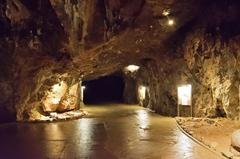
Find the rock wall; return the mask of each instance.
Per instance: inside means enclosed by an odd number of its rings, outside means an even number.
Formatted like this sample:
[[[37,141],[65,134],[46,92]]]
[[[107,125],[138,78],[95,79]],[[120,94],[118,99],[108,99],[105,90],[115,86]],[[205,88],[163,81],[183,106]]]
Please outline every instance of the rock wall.
[[[145,86],[149,89],[147,101],[141,102],[139,103],[145,103],[144,106],[148,107],[162,114],[176,116],[177,104],[177,86],[184,84],[192,84],[193,90],[193,104],[194,116],[198,116],[217,117],[217,116],[233,118],[239,118],[240,97],[239,94],[240,85],[239,81],[240,77],[240,66],[239,64],[240,50],[239,46],[240,42],[239,36],[234,37],[226,41],[218,36],[213,37],[206,33],[205,30],[197,30],[193,33],[188,35],[183,45],[184,58],[172,58],[167,57],[159,59],[158,61],[152,60],[143,63],[138,82],[138,86]]]
[[[166,115],[173,116],[177,114],[177,86],[191,80],[191,79],[187,77],[184,73],[186,69],[186,65],[182,58],[169,58],[165,57],[164,60],[157,60],[159,61],[151,60],[147,60],[143,62],[142,67],[139,72],[137,84],[139,89],[142,86],[146,87],[145,98],[140,101],[142,105],[151,109],[161,114]]]
[[[187,64],[190,71],[193,77],[197,84],[196,86],[198,92],[201,92],[201,95],[196,94],[194,98],[195,98],[195,103],[198,115],[199,114],[210,116],[226,116],[232,118],[239,118],[239,107],[240,102],[239,89],[240,69],[239,64],[240,58],[240,50],[239,46],[240,42],[239,35],[226,40],[220,35],[210,35],[204,30],[197,30],[194,34],[190,35],[186,41],[185,45],[186,47],[184,51]]]
[[[128,71],[123,71],[122,75],[121,76],[123,77],[124,81],[124,86],[123,99],[126,104],[136,104],[138,103],[137,94],[137,84],[136,79],[137,75],[136,73],[126,72]]]
[[[46,94],[53,85],[60,81],[57,81],[48,83],[48,81],[64,78],[68,81],[74,79],[76,84],[78,79],[83,78],[83,71],[85,79],[96,70],[94,75],[90,78],[96,78],[101,75],[110,73],[116,71],[120,66],[116,67],[115,62],[107,63],[109,67],[99,65],[96,63],[106,63],[106,58],[100,54],[104,52],[99,49],[91,54],[86,51],[106,41],[126,29],[126,25],[134,20],[142,6],[140,1],[123,2],[123,1],[102,1],[58,0],[0,0],[0,71],[0,87],[1,91],[0,98],[0,122],[12,121],[17,120],[22,121],[31,118],[31,110],[36,110],[43,101]],[[111,59],[117,60],[118,59],[111,55]],[[104,60],[99,60],[99,56],[105,58]],[[70,97],[73,91],[68,92]],[[73,57],[77,61],[73,63]],[[69,88],[73,85],[68,84]]]
[[[14,41],[10,37],[10,25],[9,21],[6,16],[5,12],[6,8],[6,2],[1,1],[0,6],[0,64],[1,62],[0,69],[1,74],[0,77],[0,90],[1,88],[0,95],[0,121],[7,121],[14,120],[16,115],[16,111],[14,107],[14,99],[13,95],[14,89],[13,91],[14,82],[12,78],[12,77],[14,73],[12,67],[13,69],[13,62],[12,64],[13,59]]]
[[[148,89],[145,101],[140,101],[146,107],[148,107],[162,114],[167,115],[175,116],[177,109],[177,86],[183,84],[192,84],[193,90],[192,100],[193,106],[194,116],[200,117],[226,117],[238,120],[240,111],[240,88],[239,84],[240,74],[240,39],[239,20],[238,16],[240,15],[239,8],[239,1],[231,2],[221,1],[217,4],[214,2],[190,25],[182,27],[182,31],[187,30],[187,32],[181,32],[181,36],[172,41],[168,41],[170,46],[178,45],[171,51],[167,52],[165,57],[161,56],[143,62],[142,68],[139,76],[138,85],[145,85]],[[187,108],[183,113],[183,115],[189,115]]]
[[[49,115],[49,113],[54,112],[62,112],[79,109],[80,105],[80,92],[79,79],[73,78],[74,77],[69,77],[68,74],[60,75],[55,74],[55,75],[42,81],[42,84],[36,92],[36,94],[30,99],[29,103],[31,103],[26,109],[23,114],[26,116],[21,116],[20,115],[19,120],[41,120],[41,117]]]
[[[31,109],[35,108],[42,100],[41,91],[48,91],[46,90],[41,90],[46,80],[53,77],[57,74],[63,74],[62,70],[67,61],[70,61],[70,57],[64,48],[64,43],[66,43],[66,35],[51,5],[48,0],[34,1],[2,0],[0,5],[1,15],[1,27],[3,26],[0,40],[1,46],[1,67],[2,68],[1,75],[2,79],[0,83],[3,94],[1,96],[1,101],[0,105],[4,110],[0,111],[0,116],[4,118],[6,115],[5,119],[0,120],[1,122],[17,120],[28,120],[30,115]]]

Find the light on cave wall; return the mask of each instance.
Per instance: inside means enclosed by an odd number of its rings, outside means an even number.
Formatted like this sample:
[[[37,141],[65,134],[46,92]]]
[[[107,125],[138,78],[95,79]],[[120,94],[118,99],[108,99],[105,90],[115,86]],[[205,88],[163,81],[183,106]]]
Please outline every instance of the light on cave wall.
[[[51,112],[56,111],[57,108],[60,103],[62,98],[66,92],[67,90],[67,84],[63,81],[61,81],[61,82],[52,86],[52,90],[47,93],[47,96],[43,102],[43,110],[46,112]]]
[[[169,26],[173,26],[175,23],[173,19],[168,19],[168,24]]]
[[[139,86],[138,91],[138,93],[140,101],[144,100],[146,95],[146,88],[147,90],[146,86],[141,86],[143,85]]]
[[[140,68],[140,66],[134,65],[129,65],[123,69],[125,70],[125,71],[133,73],[134,72],[138,71]]]
[[[180,105],[185,106],[190,106],[191,108],[191,117],[192,115],[192,85],[190,84],[185,85],[179,86],[177,90],[178,94],[178,116],[180,115],[180,111],[179,109]]]
[[[59,93],[60,95],[63,90],[63,81],[62,81],[58,84],[56,84],[52,86],[52,93],[55,94],[52,99],[52,104],[59,104],[61,100],[60,96],[59,98]]]
[[[84,91],[86,88],[86,86],[81,86],[81,101],[83,101],[84,95]]]
[[[56,84],[52,86],[52,91],[55,93],[57,93],[61,91],[61,85],[62,87],[63,82],[58,83],[60,84]]]
[[[168,16],[170,13],[170,9],[164,9],[162,13],[163,16]]]
[[[171,18],[169,16],[171,12],[170,13],[170,9],[164,9],[162,13],[162,15],[166,17],[168,19],[167,23],[169,26],[173,26],[175,23],[175,21]]]
[[[53,98],[52,101],[53,104],[59,104],[61,100],[60,98]]]

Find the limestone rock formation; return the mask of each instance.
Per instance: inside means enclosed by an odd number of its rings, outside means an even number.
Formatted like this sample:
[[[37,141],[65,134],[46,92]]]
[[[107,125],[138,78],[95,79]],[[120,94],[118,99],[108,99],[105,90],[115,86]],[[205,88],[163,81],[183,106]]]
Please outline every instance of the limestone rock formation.
[[[237,130],[232,134],[231,141],[231,148],[230,149],[232,153],[236,156],[240,156],[240,131],[238,130]]]
[[[240,30],[236,27],[232,28],[231,25],[239,26],[238,20],[239,10],[238,12],[239,3],[236,1],[229,3],[225,1],[222,1],[217,4],[213,2],[206,7],[205,11],[202,13],[194,20],[179,30],[179,33],[185,36],[172,38],[173,42],[169,41],[173,47],[176,43],[178,47],[169,52],[169,56],[161,57],[157,60],[153,58],[144,62],[143,66],[144,68],[140,76],[139,84],[147,86],[150,89],[149,94],[150,98],[145,106],[149,107],[162,114],[172,115],[176,115],[177,99],[176,89],[178,85],[185,84],[192,84],[193,90],[193,102],[194,116],[200,116],[215,117],[220,116],[235,119],[239,119],[239,106],[240,102],[239,91],[239,54],[239,36]],[[224,11],[224,15],[220,14]]]

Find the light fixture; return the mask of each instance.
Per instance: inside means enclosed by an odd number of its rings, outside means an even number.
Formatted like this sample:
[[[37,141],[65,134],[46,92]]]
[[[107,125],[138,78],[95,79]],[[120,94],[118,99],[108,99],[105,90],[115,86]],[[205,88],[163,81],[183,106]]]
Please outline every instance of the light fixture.
[[[132,73],[138,71],[140,67],[141,66],[133,65],[127,65],[129,66],[125,67],[125,70]]]
[[[168,16],[170,13],[170,9],[164,9],[162,13],[163,16]]]
[[[183,85],[178,87],[178,104],[181,105],[191,105],[192,91],[192,87],[189,83],[188,85]]]
[[[83,101],[84,95],[84,91],[86,88],[86,86],[81,86],[81,101]]]
[[[169,17],[170,13],[170,9],[164,9],[162,13],[163,16],[167,17],[168,20],[167,23],[169,26],[173,26],[175,23],[175,21]]]
[[[175,22],[174,21],[173,19],[168,19],[168,24],[169,26],[173,26]]]
[[[60,84],[56,84],[52,86],[53,93],[54,92],[58,92],[60,88]]]
[[[52,101],[53,104],[59,104],[61,99],[59,98],[53,98]]]
[[[61,82],[52,86],[52,89],[54,93],[57,93],[61,91],[61,86],[62,88],[63,81],[61,81]]]
[[[146,88],[147,90],[146,86],[141,86],[143,85],[139,86],[138,90],[139,98],[140,100],[144,100],[145,98],[146,92]]]

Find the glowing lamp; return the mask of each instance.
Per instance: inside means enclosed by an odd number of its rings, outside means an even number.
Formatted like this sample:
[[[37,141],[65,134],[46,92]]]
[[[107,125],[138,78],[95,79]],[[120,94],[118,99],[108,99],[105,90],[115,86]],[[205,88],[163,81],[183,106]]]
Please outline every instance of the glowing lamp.
[[[53,85],[52,88],[53,92],[56,93],[60,92],[62,87],[62,83],[64,82],[61,82],[61,83]]]
[[[173,19],[169,19],[168,22],[168,24],[169,26],[173,26],[174,24],[175,23]]]
[[[59,98],[53,98],[52,101],[53,104],[59,104],[61,99]]]
[[[86,88],[86,86],[81,86],[81,101],[83,101],[84,95],[84,91]]]
[[[125,70],[131,72],[132,73],[138,71],[140,67],[136,65],[130,65],[126,67],[125,66]]]
[[[169,9],[165,9],[165,11],[164,9],[162,15],[164,16],[168,16],[170,14],[170,10]]]
[[[178,104],[181,105],[191,105],[192,91],[192,87],[189,83],[189,85],[185,85],[178,87]]]
[[[140,100],[144,100],[145,99],[146,91],[146,87],[144,86],[139,86],[139,87],[138,91]]]

